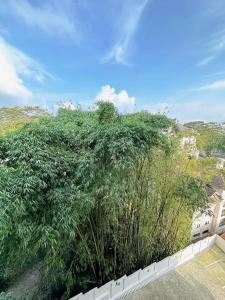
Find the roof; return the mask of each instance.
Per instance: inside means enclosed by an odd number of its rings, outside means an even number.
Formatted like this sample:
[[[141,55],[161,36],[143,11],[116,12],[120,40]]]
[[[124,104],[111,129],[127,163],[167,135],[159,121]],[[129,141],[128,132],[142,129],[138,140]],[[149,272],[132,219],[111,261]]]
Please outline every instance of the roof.
[[[155,300],[164,299],[168,300],[181,299],[204,300],[221,299],[225,299],[225,254],[218,246],[214,245],[213,248],[183,265],[179,266],[174,270],[160,277],[156,280],[148,284],[144,287],[131,294],[126,297],[127,300],[143,300],[148,299]]]
[[[177,127],[180,132],[190,131],[192,129],[190,128],[189,128],[184,125],[180,123],[177,123]]]
[[[207,196],[210,197],[214,195],[216,191],[215,191],[213,187],[208,184],[207,184],[205,189],[206,189]]]
[[[225,187],[225,181],[223,176],[221,175],[216,175],[218,176],[214,176],[209,184],[211,186],[215,188],[220,188],[220,189]]]
[[[217,152],[219,153],[211,153],[211,156],[214,157],[218,158],[225,159],[225,153],[221,153]]]
[[[225,231],[224,233],[219,236],[225,240]]]
[[[153,263],[143,269],[138,270],[129,276],[125,275],[116,280],[112,280],[99,287],[94,288],[86,293],[80,293],[69,300],[118,300],[125,297],[128,300],[143,300],[147,299],[156,300],[167,299],[165,300],[183,299],[200,300],[225,299],[225,241],[219,236],[215,234],[197,242],[158,262]]]

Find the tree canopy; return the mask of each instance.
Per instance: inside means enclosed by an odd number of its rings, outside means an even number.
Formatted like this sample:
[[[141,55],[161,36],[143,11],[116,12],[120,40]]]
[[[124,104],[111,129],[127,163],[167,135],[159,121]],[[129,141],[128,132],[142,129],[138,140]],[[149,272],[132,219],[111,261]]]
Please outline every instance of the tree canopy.
[[[207,202],[203,184],[198,180],[186,175],[182,169],[177,168],[178,158],[171,139],[163,131],[174,125],[172,121],[162,115],[152,115],[146,112],[128,115],[120,115],[112,104],[99,102],[97,111],[67,110],[62,108],[55,117],[40,118],[39,122],[31,123],[11,134],[0,139],[0,267],[2,271],[0,278],[0,284],[7,284],[29,264],[38,261],[43,265],[43,288],[46,297],[55,293],[65,299],[75,293],[103,283],[111,279],[131,272],[171,253],[188,242],[189,236],[185,223],[190,221],[193,211],[205,206]]]

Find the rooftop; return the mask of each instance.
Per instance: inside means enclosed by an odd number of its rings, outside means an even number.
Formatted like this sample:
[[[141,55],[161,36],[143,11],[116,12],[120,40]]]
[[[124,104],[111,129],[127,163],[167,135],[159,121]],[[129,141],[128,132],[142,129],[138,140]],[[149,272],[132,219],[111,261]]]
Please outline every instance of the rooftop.
[[[225,159],[225,153],[221,153],[220,152],[216,153],[212,153],[211,156],[214,157],[218,158]]]
[[[94,288],[85,294],[81,293],[71,298],[71,300],[114,300],[124,298],[128,300],[162,300],[160,299],[173,300],[185,299],[192,300],[209,300],[216,299],[220,300],[225,299],[225,240],[217,235],[213,235],[197,242],[181,250],[173,255],[166,258],[143,269],[138,270],[129,276],[125,275],[117,280],[113,280],[98,288]]]
[[[225,299],[225,254],[218,246],[214,245],[212,249],[211,249],[187,263],[166,274],[153,282],[150,283],[141,289],[126,297],[127,300],[165,299],[169,300],[180,299],[194,299],[198,300]]]
[[[206,192],[208,196],[209,197],[210,197],[216,193],[215,189],[211,186],[208,184],[206,186]]]
[[[183,132],[192,130],[192,129],[180,123],[177,123],[177,127],[179,132]]]
[[[218,175],[218,176],[213,177],[210,183],[208,184],[211,186],[215,188],[223,189],[225,186],[225,181],[223,176],[222,175]]]
[[[221,238],[225,240],[225,233],[224,233],[220,235]]]

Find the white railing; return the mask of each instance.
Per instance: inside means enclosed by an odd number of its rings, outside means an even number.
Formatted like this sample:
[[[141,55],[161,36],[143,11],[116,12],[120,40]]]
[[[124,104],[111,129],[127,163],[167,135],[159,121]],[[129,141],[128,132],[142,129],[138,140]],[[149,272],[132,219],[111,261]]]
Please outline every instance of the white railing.
[[[162,275],[174,269],[178,266],[190,260],[196,256],[200,255],[205,249],[210,249],[216,242],[220,248],[225,252],[225,242],[219,236],[215,235],[211,237],[208,237],[193,244],[178,252],[173,255],[166,258],[143,269],[141,269],[128,276],[124,275],[124,276],[117,280],[113,280],[107,283],[99,288],[95,288],[84,294],[79,294],[69,300],[108,300],[121,299],[132,292],[142,287],[155,280]]]

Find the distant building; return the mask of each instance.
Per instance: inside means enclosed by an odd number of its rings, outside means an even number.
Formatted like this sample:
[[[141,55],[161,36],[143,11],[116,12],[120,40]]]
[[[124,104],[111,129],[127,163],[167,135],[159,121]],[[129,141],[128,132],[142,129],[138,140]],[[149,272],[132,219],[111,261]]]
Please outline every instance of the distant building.
[[[219,159],[225,159],[225,153],[221,152],[213,152],[209,155],[211,156]]]
[[[209,210],[202,213],[202,212],[195,213],[193,217],[192,228],[192,233],[191,233],[193,241],[199,239],[203,238],[209,235],[217,233],[218,234],[225,232],[225,181],[222,175],[214,177],[211,181],[206,187],[206,191],[209,198]]]
[[[192,131],[194,130],[190,128],[185,126],[186,125],[180,124],[182,123],[177,123],[176,125],[179,132],[184,133],[185,132]]]
[[[217,158],[218,160],[216,164],[216,168],[219,169],[224,169],[225,167],[225,153],[217,152],[213,152],[215,153],[211,153],[211,156]]]
[[[216,164],[216,168],[219,169],[224,169],[225,167],[225,159],[223,158],[219,158]]]
[[[180,143],[180,148],[183,152],[187,153],[190,157],[198,158],[199,156],[199,150],[197,148],[196,142],[196,138],[193,136],[188,136],[190,137],[185,137],[181,138]]]
[[[59,104],[58,107],[61,108],[70,110],[74,110],[75,108],[74,104],[73,104],[72,100],[68,100],[64,102]]]

